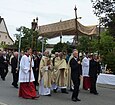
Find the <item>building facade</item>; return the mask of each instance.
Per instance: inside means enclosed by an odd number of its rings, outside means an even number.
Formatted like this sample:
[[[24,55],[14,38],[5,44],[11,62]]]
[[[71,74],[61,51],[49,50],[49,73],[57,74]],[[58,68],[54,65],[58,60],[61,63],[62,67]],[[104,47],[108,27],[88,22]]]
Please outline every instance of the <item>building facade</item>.
[[[7,45],[13,45],[14,42],[13,41],[9,34],[9,33],[6,26],[4,18],[3,17],[2,19],[0,15],[0,48],[2,49],[2,46]]]

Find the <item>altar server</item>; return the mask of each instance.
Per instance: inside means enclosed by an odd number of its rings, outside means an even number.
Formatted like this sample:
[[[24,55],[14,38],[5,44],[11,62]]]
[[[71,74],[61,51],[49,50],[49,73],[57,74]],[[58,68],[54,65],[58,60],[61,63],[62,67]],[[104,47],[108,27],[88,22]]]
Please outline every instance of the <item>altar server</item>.
[[[20,63],[19,78],[20,85],[19,92],[19,97],[31,99],[37,98],[40,96],[37,96],[35,89],[35,87],[33,83],[33,81],[35,81],[33,73],[32,67],[34,67],[34,63],[32,57],[32,50],[30,47],[28,50],[27,48],[27,53],[23,56],[22,57]]]

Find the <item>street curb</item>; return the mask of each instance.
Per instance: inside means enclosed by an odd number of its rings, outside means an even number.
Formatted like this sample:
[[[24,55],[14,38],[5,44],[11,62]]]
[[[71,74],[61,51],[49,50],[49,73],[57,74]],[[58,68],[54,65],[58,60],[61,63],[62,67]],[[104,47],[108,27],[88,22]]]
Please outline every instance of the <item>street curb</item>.
[[[113,85],[103,84],[99,84],[98,82],[97,87],[98,87],[111,89],[115,89],[115,86]]]

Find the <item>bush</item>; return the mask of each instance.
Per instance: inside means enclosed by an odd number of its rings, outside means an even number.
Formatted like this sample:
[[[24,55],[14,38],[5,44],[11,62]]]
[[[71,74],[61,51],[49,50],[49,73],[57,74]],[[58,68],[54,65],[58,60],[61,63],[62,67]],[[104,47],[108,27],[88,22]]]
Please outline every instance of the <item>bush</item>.
[[[67,44],[68,43],[56,43],[58,44],[54,45],[54,47],[52,51],[53,55],[55,52],[67,52],[71,53],[72,51],[72,46]]]
[[[113,73],[114,75],[115,73],[115,52],[109,52],[108,54],[103,57],[103,60],[104,64],[107,64],[107,69],[110,69]]]

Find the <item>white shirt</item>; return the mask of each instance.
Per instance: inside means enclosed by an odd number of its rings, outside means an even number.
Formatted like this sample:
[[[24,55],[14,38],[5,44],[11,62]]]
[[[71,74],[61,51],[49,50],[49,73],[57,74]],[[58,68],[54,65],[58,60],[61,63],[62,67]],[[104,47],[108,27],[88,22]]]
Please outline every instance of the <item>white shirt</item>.
[[[30,55],[28,58],[25,54],[24,56],[22,56],[20,63],[19,77],[19,82],[29,82],[29,78],[30,74],[29,69],[30,71],[30,62],[31,60]],[[34,67],[34,63],[32,58],[32,64],[31,71],[31,75],[30,82],[35,81],[33,73],[32,67]]]
[[[6,56],[5,55],[3,56],[6,61]]]
[[[77,61],[78,58],[74,57],[75,60]]]

